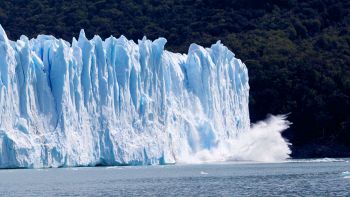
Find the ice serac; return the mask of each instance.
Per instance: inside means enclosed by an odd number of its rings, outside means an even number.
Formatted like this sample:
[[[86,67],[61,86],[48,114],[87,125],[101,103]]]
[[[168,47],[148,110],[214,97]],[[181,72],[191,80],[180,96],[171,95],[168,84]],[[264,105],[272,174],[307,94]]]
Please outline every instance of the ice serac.
[[[41,35],[32,40],[22,35],[16,43],[8,39],[4,30],[0,25],[0,168],[23,167],[27,168],[42,167],[113,165],[164,164],[185,160],[200,151],[215,149],[221,142],[235,139],[240,133],[248,130],[250,125],[248,107],[248,98],[249,90],[247,68],[229,49],[218,42],[207,49],[192,43],[187,54],[173,53],[163,49],[167,40],[163,38],[151,41],[144,38],[136,43],[122,36],[119,38],[111,37],[103,41],[98,35],[89,41],[82,30],[77,41],[74,37],[72,43],[51,36]]]

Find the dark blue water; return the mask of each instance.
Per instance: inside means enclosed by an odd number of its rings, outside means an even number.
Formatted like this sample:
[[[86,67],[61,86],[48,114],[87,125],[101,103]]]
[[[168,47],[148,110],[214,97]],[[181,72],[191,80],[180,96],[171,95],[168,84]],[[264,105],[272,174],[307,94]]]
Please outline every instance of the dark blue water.
[[[0,196],[7,196],[281,196],[350,196],[350,171],[350,164],[348,159],[337,161],[329,160],[306,160],[281,163],[266,164],[250,163],[236,163],[214,164],[157,166],[127,167],[106,167],[84,168],[36,169],[0,170]]]

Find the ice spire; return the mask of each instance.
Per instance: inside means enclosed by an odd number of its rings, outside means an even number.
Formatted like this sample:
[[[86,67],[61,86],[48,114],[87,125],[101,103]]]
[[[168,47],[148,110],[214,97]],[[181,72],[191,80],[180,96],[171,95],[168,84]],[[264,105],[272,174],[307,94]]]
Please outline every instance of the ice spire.
[[[1,24],[0,25],[0,42],[3,42],[8,43],[8,38],[6,33]]]

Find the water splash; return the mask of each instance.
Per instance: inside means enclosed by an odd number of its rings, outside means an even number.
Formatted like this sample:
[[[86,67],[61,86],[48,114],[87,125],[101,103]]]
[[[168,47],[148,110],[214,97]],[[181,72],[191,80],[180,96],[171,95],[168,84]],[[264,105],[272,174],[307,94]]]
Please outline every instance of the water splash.
[[[193,155],[189,155],[178,160],[183,163],[200,163],[207,162],[230,161],[247,161],[270,162],[274,162],[283,161],[289,158],[291,151],[289,147],[291,145],[287,140],[282,137],[281,133],[289,127],[291,123],[286,119],[287,115],[269,115],[266,120],[257,122],[258,123],[252,125],[249,131],[241,133],[235,138],[231,140],[218,142],[218,144],[216,148],[209,150],[205,149],[198,152]]]

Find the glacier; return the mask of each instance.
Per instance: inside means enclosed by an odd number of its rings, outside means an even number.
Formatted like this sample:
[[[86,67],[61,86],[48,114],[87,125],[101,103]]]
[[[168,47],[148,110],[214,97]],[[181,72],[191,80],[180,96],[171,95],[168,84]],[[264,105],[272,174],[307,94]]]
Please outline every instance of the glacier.
[[[208,49],[192,43],[187,54],[172,53],[164,49],[167,39],[161,38],[152,41],[144,38],[136,43],[122,36],[118,38],[112,36],[104,40],[95,35],[90,41],[82,30],[77,41],[74,37],[72,43],[47,35],[40,35],[36,38],[30,39],[22,35],[18,41],[10,41],[0,24],[0,168],[32,168],[78,166],[170,164],[189,160],[199,153],[228,149],[220,148],[224,142],[233,142],[250,129],[248,102],[249,96],[248,71],[244,63],[219,41]]]

